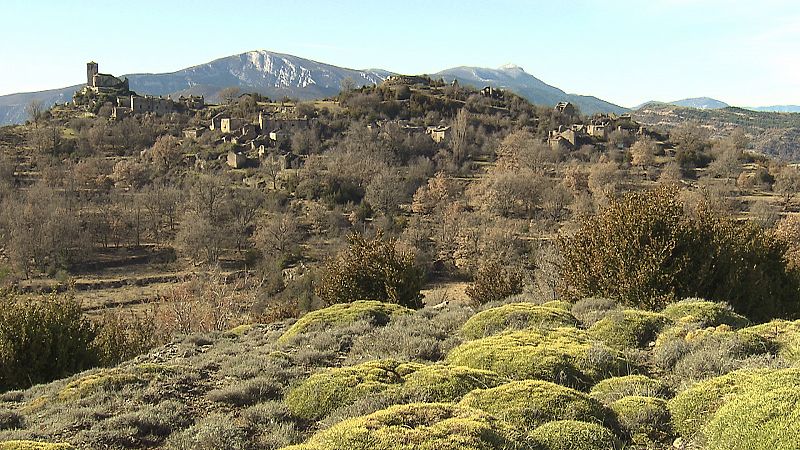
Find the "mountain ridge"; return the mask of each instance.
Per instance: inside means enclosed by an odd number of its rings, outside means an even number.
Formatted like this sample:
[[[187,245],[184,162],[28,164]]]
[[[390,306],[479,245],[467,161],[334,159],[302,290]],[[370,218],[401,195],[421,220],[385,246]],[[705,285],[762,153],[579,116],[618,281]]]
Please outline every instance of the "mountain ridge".
[[[330,97],[339,93],[342,82],[349,78],[357,85],[378,84],[394,73],[383,69],[349,69],[287,54],[265,50],[256,50],[219,58],[172,72],[158,73],[136,73],[121,75],[129,79],[131,89],[141,94],[168,96],[191,95],[202,95],[213,102],[220,90],[230,86],[236,86],[247,92],[257,92],[272,98],[295,97],[303,100]],[[576,104],[583,113],[608,112],[621,113],[628,109],[594,97],[570,94],[543,82],[514,64],[507,64],[498,69],[463,66],[446,69],[431,76],[435,78],[448,78],[451,73],[459,73],[459,82],[481,88],[487,84],[513,91],[533,102],[549,105],[562,101],[570,101]],[[0,125],[23,123],[26,119],[25,108],[33,99],[48,105],[70,101],[74,92],[82,87],[82,83],[68,87],[0,96]],[[474,76],[465,76],[464,69],[473,72]]]

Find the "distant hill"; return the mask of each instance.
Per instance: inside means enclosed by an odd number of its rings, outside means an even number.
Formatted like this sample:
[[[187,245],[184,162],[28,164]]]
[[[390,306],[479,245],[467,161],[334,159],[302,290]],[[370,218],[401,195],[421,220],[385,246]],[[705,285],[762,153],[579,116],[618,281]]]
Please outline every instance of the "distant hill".
[[[347,69],[289,55],[260,50],[223,58],[170,73],[154,74],[135,74],[125,75],[130,81],[131,89],[141,94],[178,96],[187,94],[204,95],[208,101],[216,101],[218,92],[227,87],[238,86],[245,92],[257,92],[272,98],[292,97],[305,100],[333,96],[339,92],[342,81],[347,78],[351,79],[358,85],[379,84],[392,73],[381,69],[367,70]],[[73,93],[82,86],[77,84],[66,88],[37,92],[0,96],[0,125],[25,122],[25,106],[33,100],[42,101],[46,106],[71,100]],[[76,73],[82,73],[82,69],[76,66]]]
[[[460,84],[481,88],[488,85],[510,90],[536,104],[554,105],[561,101],[568,101],[578,106],[583,114],[591,114],[603,112],[620,114],[629,111],[627,109],[592,96],[585,96],[566,93],[560,89],[549,85],[524,71],[521,67],[513,65],[508,65],[495,69],[462,66],[448,69],[432,75],[432,78],[442,78],[447,82],[451,82],[456,78]]]
[[[649,105],[671,105],[690,108],[703,109],[719,109],[729,107],[730,105],[724,102],[708,97],[699,97],[697,98],[689,98],[670,102],[650,101],[642,104],[634,108],[636,110],[641,109]]]
[[[393,73],[380,69],[357,70],[339,67],[289,55],[261,50],[226,57],[170,73],[154,74],[142,73],[125,75],[130,81],[131,89],[141,94],[160,95],[204,95],[208,101],[216,101],[218,93],[226,87],[237,86],[245,92],[257,92],[272,98],[292,97],[304,100],[334,96],[339,92],[342,81],[348,78],[354,81],[356,85],[378,84]],[[607,112],[622,113],[626,109],[594,97],[568,94],[533,77],[517,66],[506,66],[499,69],[464,67],[450,69],[434,74],[434,78],[442,77],[449,81],[457,77],[462,84],[478,87],[489,85],[508,89],[535,103],[553,105],[560,101],[570,101],[577,105],[583,113]],[[60,89],[0,96],[0,125],[25,122],[25,106],[33,100],[42,101],[46,106],[71,100],[72,94],[82,85],[75,85]],[[76,74],[83,74],[83,69],[76,66]]]
[[[707,97],[700,97],[698,98],[691,98],[669,102],[670,104],[678,106],[688,107],[700,109],[717,109],[726,108],[730,106],[730,105],[722,101]]]
[[[643,105],[632,112],[633,119],[650,127],[668,130],[688,121],[694,121],[709,129],[716,136],[726,136],[736,128],[742,128],[750,137],[755,150],[789,161],[800,161],[800,114],[757,111],[742,108],[732,107],[717,109],[702,109],[685,107],[664,103],[653,102]]]
[[[775,105],[773,106],[747,107],[745,108],[747,109],[755,111],[769,112],[792,113],[800,113],[800,105]]]

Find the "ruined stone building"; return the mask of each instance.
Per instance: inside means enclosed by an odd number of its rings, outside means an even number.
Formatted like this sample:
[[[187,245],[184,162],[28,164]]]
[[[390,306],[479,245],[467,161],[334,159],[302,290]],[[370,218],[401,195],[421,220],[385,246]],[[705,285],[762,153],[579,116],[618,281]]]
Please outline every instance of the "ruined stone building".
[[[568,116],[572,116],[576,114],[576,110],[574,106],[569,102],[558,102],[555,107],[554,110]]]
[[[444,141],[449,138],[450,134],[451,126],[443,126],[439,125],[441,126],[429,127],[426,130],[426,134],[430,135],[433,141],[440,143]]]
[[[181,95],[178,99],[178,103],[186,109],[202,109],[205,107],[204,96],[195,96],[191,95],[187,97]]]
[[[505,94],[502,90],[494,88],[491,86],[486,86],[479,91],[482,96],[488,98],[501,100]]]
[[[91,91],[97,93],[104,93],[129,92],[129,81],[125,78],[120,79],[112,75],[99,73],[99,64],[93,61],[88,63],[87,64],[87,81],[86,88]]]

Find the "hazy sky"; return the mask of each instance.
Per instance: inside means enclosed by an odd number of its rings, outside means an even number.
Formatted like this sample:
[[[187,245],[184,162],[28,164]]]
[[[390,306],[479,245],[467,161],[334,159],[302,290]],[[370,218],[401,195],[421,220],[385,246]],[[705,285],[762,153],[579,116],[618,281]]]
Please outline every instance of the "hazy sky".
[[[403,0],[383,2],[292,0],[273,1],[137,0],[102,2],[95,0],[2,0],[0,7],[0,94],[56,88],[81,83],[85,78],[85,61],[96,60],[102,72],[117,74],[173,71],[244,51],[266,49],[351,68],[381,68],[402,73],[432,73],[458,65],[494,67],[513,62],[545,82],[572,93],[593,95],[624,106],[633,106],[651,99],[668,101],[706,95],[740,106],[800,104],[800,0],[649,0],[641,2],[618,0],[592,1],[577,0],[421,1]]]

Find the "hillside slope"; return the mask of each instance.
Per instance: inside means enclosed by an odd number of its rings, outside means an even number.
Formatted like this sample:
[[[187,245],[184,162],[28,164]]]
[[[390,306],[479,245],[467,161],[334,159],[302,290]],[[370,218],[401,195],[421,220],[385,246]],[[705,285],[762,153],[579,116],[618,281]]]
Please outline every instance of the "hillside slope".
[[[566,93],[562,90],[547,84],[526,72],[520,67],[513,65],[509,65],[496,69],[463,66],[447,69],[432,75],[433,78],[442,78],[447,82],[451,82],[455,79],[462,84],[480,88],[488,85],[510,90],[536,104],[553,105],[561,101],[568,101],[577,104],[583,114],[592,114],[600,112],[620,114],[627,111],[627,109],[592,96],[585,96]]]

